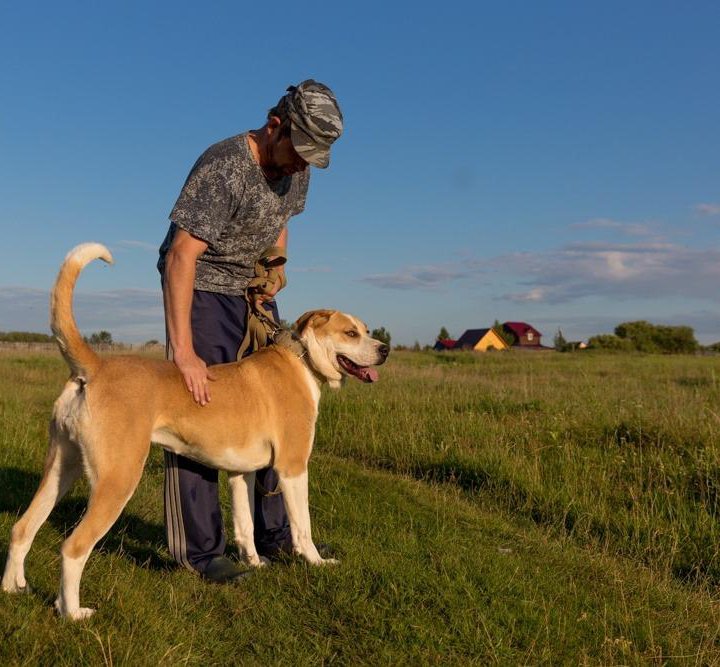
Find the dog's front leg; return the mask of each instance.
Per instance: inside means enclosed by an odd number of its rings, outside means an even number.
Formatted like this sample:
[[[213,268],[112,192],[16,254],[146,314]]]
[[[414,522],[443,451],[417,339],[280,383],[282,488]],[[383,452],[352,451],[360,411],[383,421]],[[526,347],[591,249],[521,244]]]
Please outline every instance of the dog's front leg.
[[[249,566],[258,567],[263,565],[256,550],[254,539],[254,522],[253,524],[255,472],[248,473],[228,473],[228,479],[231,490],[234,535],[240,556]]]
[[[308,485],[308,474],[306,470],[299,475],[290,477],[279,474],[279,480],[290,525],[294,551],[314,565],[336,563],[336,559],[323,559],[320,555],[312,540],[309,508]]]

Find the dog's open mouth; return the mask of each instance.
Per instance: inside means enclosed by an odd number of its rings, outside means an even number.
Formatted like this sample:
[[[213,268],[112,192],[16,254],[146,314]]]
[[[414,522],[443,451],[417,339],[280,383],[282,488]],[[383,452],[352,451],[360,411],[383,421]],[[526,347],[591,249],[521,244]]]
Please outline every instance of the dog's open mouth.
[[[338,355],[337,358],[339,364],[347,373],[356,377],[362,381],[368,383],[376,382],[379,378],[378,372],[374,368],[368,367],[363,367],[356,364],[348,358],[342,355]]]

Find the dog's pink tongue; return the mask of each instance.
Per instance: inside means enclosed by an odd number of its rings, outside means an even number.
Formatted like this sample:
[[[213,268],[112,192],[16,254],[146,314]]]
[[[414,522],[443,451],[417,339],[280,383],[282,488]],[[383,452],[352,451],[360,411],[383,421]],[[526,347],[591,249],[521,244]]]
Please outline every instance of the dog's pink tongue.
[[[379,380],[379,375],[377,371],[373,368],[369,367],[358,367],[357,377],[363,381],[369,383],[375,382]]]

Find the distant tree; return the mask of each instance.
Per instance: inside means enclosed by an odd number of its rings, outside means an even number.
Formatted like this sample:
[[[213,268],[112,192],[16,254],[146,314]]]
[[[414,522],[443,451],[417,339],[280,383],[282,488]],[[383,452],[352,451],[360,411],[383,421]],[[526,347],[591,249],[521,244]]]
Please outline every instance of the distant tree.
[[[693,353],[698,350],[699,345],[694,335],[694,330],[688,326],[663,326],[658,328],[656,336],[656,341],[659,348],[666,353]]]
[[[419,352],[422,349],[420,345],[419,341],[416,340],[413,345],[411,349],[413,351]]]
[[[447,329],[443,326],[442,326],[436,340],[445,340],[450,338],[450,335]]]
[[[54,342],[55,340],[53,336],[47,334],[31,332],[17,331],[13,331],[9,332],[0,332],[0,341],[5,342],[17,342],[40,343]]]
[[[588,349],[598,349],[622,351],[631,351],[635,349],[633,346],[631,341],[619,337],[613,334],[602,334],[591,337],[588,341]]]
[[[630,341],[634,350],[651,353],[691,353],[697,350],[699,346],[695,338],[693,328],[686,326],[672,326],[656,325],[643,320],[621,323],[615,329],[615,334],[620,338]]]
[[[147,341],[142,345],[145,347],[151,347],[156,346],[160,344],[158,340],[156,339],[152,339]]]
[[[391,340],[391,336],[390,332],[383,327],[372,330],[371,337],[381,341],[388,345],[390,345]]]
[[[508,346],[513,346],[516,342],[516,337],[510,332],[505,329],[500,322],[496,319],[493,325],[493,328],[497,335],[501,338],[506,342]]]
[[[619,324],[615,328],[614,332],[617,337],[631,342],[632,348],[638,351],[651,353],[659,351],[654,340],[654,325],[646,321],[633,321]]]
[[[559,327],[554,339],[554,347],[556,351],[563,352],[567,351],[570,348],[560,329]]]
[[[94,345],[112,345],[113,341],[111,333],[105,330],[101,330],[101,331],[93,333],[90,337],[85,339],[89,344]]]

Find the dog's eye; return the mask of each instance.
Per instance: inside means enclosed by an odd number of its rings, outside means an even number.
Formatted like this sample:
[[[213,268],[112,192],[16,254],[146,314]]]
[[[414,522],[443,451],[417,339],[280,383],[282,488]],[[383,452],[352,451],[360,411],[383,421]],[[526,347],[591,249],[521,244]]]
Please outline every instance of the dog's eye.
[[[353,338],[358,336],[358,333],[354,330],[349,330],[345,332],[347,336]]]

